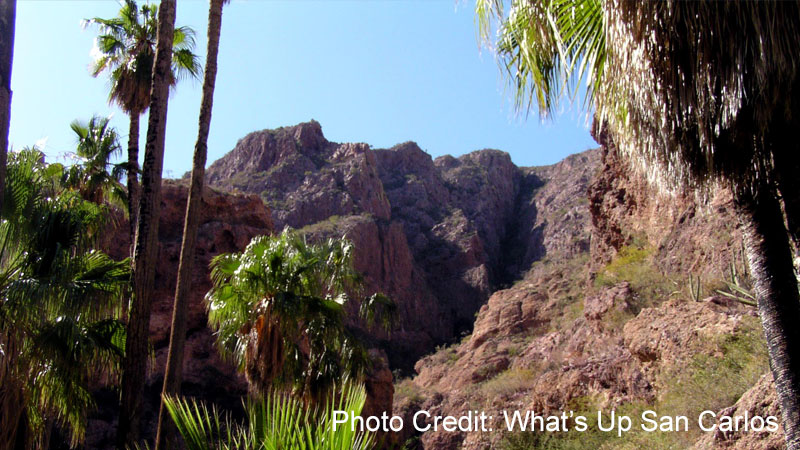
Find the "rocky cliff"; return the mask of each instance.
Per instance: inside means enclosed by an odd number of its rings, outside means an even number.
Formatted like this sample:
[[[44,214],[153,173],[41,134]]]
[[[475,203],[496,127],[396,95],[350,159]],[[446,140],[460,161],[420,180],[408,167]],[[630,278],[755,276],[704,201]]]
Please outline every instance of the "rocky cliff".
[[[551,167],[519,168],[500,150],[480,150],[457,158],[448,156],[433,158],[411,141],[381,150],[362,144],[328,142],[317,122],[251,133],[208,169],[208,182],[216,188],[242,194],[256,211],[257,196],[270,208],[275,230],[289,225],[315,237],[344,235],[356,245],[355,267],[364,274],[370,289],[390,295],[399,306],[400,320],[390,335],[373,334],[369,339],[387,352],[391,363],[374,374],[373,396],[389,401],[394,394],[385,386],[392,368],[413,377],[395,380],[394,413],[408,416],[422,407],[434,414],[459,414],[474,409],[594,412],[614,408],[634,414],[648,407],[664,414],[697,415],[703,408],[721,412],[775,412],[763,341],[754,309],[720,295],[734,279],[747,289],[747,279],[737,222],[732,218],[730,197],[721,191],[702,203],[688,194],[662,194],[631,170],[603,135],[597,137],[603,148],[571,156]],[[470,433],[405,433],[397,438],[422,448],[531,448],[538,446],[578,445],[674,448],[726,446],[741,448],[770,448],[780,442],[780,433],[703,433],[696,428],[682,433],[635,433],[615,442],[604,434]],[[222,239],[237,249],[248,234],[240,231]],[[221,229],[208,235],[209,242],[224,234]],[[232,226],[242,219],[235,215],[224,221]],[[167,333],[154,324],[156,335]],[[163,298],[172,299],[169,286]],[[238,387],[234,380],[221,384]]]
[[[493,416],[492,429],[504,430],[503,411],[535,411],[539,414],[559,414],[563,411],[589,415],[613,409],[635,415],[648,408],[663,414],[690,416],[691,430],[675,433],[632,433],[622,438],[605,433],[457,432],[431,431],[416,436],[407,429],[402,439],[425,449],[536,448],[585,448],[589,446],[616,448],[781,448],[782,432],[702,432],[695,423],[700,412],[710,410],[722,415],[778,414],[768,370],[762,333],[754,308],[720,295],[735,272],[740,280],[746,278],[738,226],[731,214],[730,196],[720,191],[704,204],[687,195],[661,193],[632,171],[602,135],[600,154],[580,161],[576,155],[537,173],[540,183],[528,194],[536,206],[534,218],[517,215],[525,233],[539,243],[524,247],[529,257],[521,260],[525,272],[511,287],[495,292],[478,312],[472,333],[453,346],[441,347],[415,364],[417,375],[396,384],[395,412],[404,415],[409,424],[413,413],[421,408],[436,414],[459,416],[470,410],[482,410]],[[565,179],[557,175],[565,170],[573,176]]]
[[[410,368],[420,356],[472,329],[475,314],[493,291],[517,277],[532,262],[553,251],[575,251],[589,246],[589,229],[570,215],[573,200],[586,201],[585,196],[574,196],[584,192],[600,155],[596,152],[575,156],[554,168],[523,169],[513,165],[508,154],[495,150],[480,150],[457,158],[446,156],[434,159],[411,141],[386,149],[372,149],[366,144],[339,144],[326,140],[318,123],[313,121],[295,126],[252,133],[239,141],[233,150],[208,168],[208,183],[219,188],[258,194],[271,209],[276,228],[290,226],[315,235],[345,235],[356,244],[356,267],[364,273],[371,287],[390,295],[400,305],[400,320],[386,347],[394,368]],[[566,243],[564,237],[579,227],[583,232],[581,241]],[[549,189],[537,190],[552,178]]]

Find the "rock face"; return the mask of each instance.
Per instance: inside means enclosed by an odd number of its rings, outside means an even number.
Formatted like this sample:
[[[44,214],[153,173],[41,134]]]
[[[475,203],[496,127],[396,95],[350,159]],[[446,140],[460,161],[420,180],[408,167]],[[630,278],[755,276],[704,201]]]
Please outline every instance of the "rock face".
[[[694,448],[699,450],[711,448],[728,449],[748,449],[777,450],[786,448],[783,433],[783,428],[780,424],[778,432],[758,431],[745,432],[741,430],[727,432],[718,430],[707,434],[695,444]],[[718,412],[716,416],[743,417],[747,413],[749,417],[757,416],[764,417],[772,416],[781,418],[779,404],[776,397],[772,374],[766,374],[732,406]]]
[[[185,349],[182,394],[199,397],[230,410],[241,408],[240,398],[247,392],[246,382],[231,363],[221,360],[215,346],[214,338],[208,327],[203,297],[211,286],[208,267],[212,258],[218,254],[243,250],[253,236],[273,233],[273,227],[269,211],[258,197],[251,195],[232,195],[206,188],[202,201],[202,215],[198,232],[196,257],[189,303],[188,330]],[[186,185],[176,181],[165,181],[162,190],[161,215],[159,225],[159,263],[156,272],[150,331],[155,359],[147,380],[144,402],[145,413],[142,430],[154,433],[169,342],[169,335],[188,189]],[[87,448],[113,448],[117,416],[116,403],[119,399],[111,392],[101,392],[101,408],[89,422],[87,437]],[[106,247],[109,254],[116,258],[128,257],[130,244],[127,221],[121,221],[107,239]]]
[[[592,411],[641,405],[676,411],[703,407],[731,415],[754,414],[779,416],[769,376],[758,378],[767,368],[760,326],[753,309],[717,295],[694,302],[682,284],[688,275],[719,284],[731,264],[741,260],[741,243],[729,196],[717,191],[703,207],[690,196],[661,194],[627,166],[609,142],[598,154],[579,154],[549,168],[526,172],[535,176],[517,197],[516,243],[516,266],[506,271],[523,275],[508,289],[496,291],[479,310],[472,334],[453,346],[441,349],[416,363],[417,376],[400,384],[394,410],[407,418],[421,408],[435,414],[460,415],[469,410],[480,409],[495,417],[494,430],[503,428],[502,411],[533,410],[540,414],[559,413],[590,401]],[[702,433],[696,430],[667,442],[674,448],[782,448],[782,433]],[[417,447],[428,449],[475,449],[503,447],[503,433],[439,432],[427,432],[417,437]],[[730,389],[742,393],[756,380],[760,380],[733,407],[727,402]],[[537,442],[519,436],[514,448],[537,448]],[[625,441],[626,448],[647,448],[649,440]],[[700,394],[708,404],[695,405],[685,400]],[[631,261],[631,248],[638,249],[648,257]],[[726,364],[734,364],[737,372],[725,373]],[[616,269],[620,275],[616,281],[607,274]],[[410,438],[414,433],[407,429],[401,440]],[[563,173],[572,174],[564,184]]]
[[[277,230],[287,225],[317,236],[344,235],[356,244],[356,268],[363,272],[371,289],[380,290],[392,297],[399,306],[399,321],[385,346],[393,367],[410,369],[420,356],[472,328],[475,314],[496,288],[516,278],[525,266],[562,246],[562,237],[580,228],[584,238],[567,252],[589,246],[589,230],[565,209],[572,201],[576,192],[584,193],[599,155],[596,151],[574,156],[557,166],[535,169],[518,169],[504,151],[480,150],[457,158],[446,156],[434,159],[411,141],[386,149],[373,150],[367,144],[338,144],[326,140],[318,123],[313,121],[296,126],[253,133],[240,140],[232,151],[209,167],[207,173],[209,184],[223,189],[258,194],[270,207]],[[541,186],[553,186],[538,193]]]
[[[354,242],[356,268],[364,273],[369,289],[386,293],[398,303],[400,318],[391,335],[369,335],[388,355],[390,366],[380,365],[369,381],[374,398],[391,399],[390,369],[414,370],[417,375],[394,386],[394,411],[408,423],[416,410],[455,415],[480,408],[502,421],[501,410],[532,410],[545,414],[569,408],[634,408],[646,405],[680,413],[699,406],[685,401],[701,394],[712,410],[774,413],[777,409],[766,377],[745,393],[767,369],[753,309],[711,294],[722,286],[731,265],[743,265],[740,236],[729,196],[720,190],[703,203],[686,194],[663,194],[635,173],[603,135],[596,136],[603,148],[571,156],[556,165],[534,168],[517,168],[505,152],[483,149],[457,158],[446,156],[434,159],[412,142],[375,150],[366,145],[328,142],[316,121],[291,127],[257,132],[244,137],[231,152],[208,168],[208,183],[222,189],[256,194],[271,208],[276,229],[293,226],[316,238],[344,235]],[[496,448],[506,436],[502,433],[429,432],[417,437],[408,428],[393,440],[400,443],[414,437],[418,447],[430,449]],[[769,448],[780,443],[781,434],[703,434],[696,430],[663,443],[674,448],[728,446],[738,448]],[[703,290],[690,292],[685,286],[689,274],[702,281]],[[640,435],[627,443],[629,449],[655,445]],[[525,441],[513,448],[535,448],[537,442]],[[422,358],[439,344],[454,343]],[[383,411],[387,407],[370,405],[370,411]]]
[[[738,228],[738,222],[734,216],[732,198],[726,190],[718,189],[701,202],[690,194],[683,192],[664,193],[636,173],[617,151],[612,141],[604,133],[595,133],[595,137],[602,146],[602,163],[588,190],[588,195],[592,224],[591,252],[592,268],[596,269],[616,254],[619,249],[636,241],[653,242],[658,253],[657,262],[662,269],[669,271],[691,273],[708,278],[721,278],[727,271],[733,258],[743,259],[741,234]]]

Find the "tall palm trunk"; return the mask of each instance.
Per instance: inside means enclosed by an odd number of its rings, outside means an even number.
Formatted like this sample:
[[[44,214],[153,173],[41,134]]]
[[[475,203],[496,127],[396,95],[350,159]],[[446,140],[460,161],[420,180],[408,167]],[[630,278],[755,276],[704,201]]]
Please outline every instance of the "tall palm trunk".
[[[168,394],[176,395],[180,392],[185,341],[189,290],[191,286],[198,228],[199,224],[207,154],[207,143],[211,120],[217,67],[217,59],[222,16],[223,0],[211,0],[209,9],[208,36],[208,45],[199,121],[199,127],[193,160],[190,191],[188,197],[176,290],[175,294],[169,346],[158,424],[156,443],[156,450],[160,450],[167,447],[167,443],[177,438],[177,434],[165,408],[163,397]]]
[[[129,220],[130,228],[130,241],[132,246],[135,240],[138,213],[139,189],[138,179],[139,167],[138,163],[140,116],[139,112],[130,112],[130,119],[128,145],[128,162],[127,179]]]
[[[12,93],[10,83],[12,68],[15,28],[16,0],[1,0],[0,5],[0,211],[2,211],[6,172],[9,130],[10,122]]]
[[[171,74],[172,47],[175,21],[176,0],[162,0],[159,8],[157,49],[154,66],[148,127],[142,178],[142,188],[139,209],[133,267],[133,288],[134,294],[129,317],[121,390],[121,406],[117,442],[120,447],[132,444],[137,440],[141,415],[142,397],[144,390],[148,352],[151,297],[154,286],[155,271],[158,248],[158,225],[160,213],[161,187],[169,89]]]
[[[754,281],[759,313],[766,337],[773,376],[782,413],[787,445],[790,450],[800,449],[800,325],[800,296],[796,277],[793,269],[791,251],[781,208],[774,192],[766,186],[753,195],[747,194],[739,195],[737,199],[737,212],[743,226],[744,238],[750,268]]]

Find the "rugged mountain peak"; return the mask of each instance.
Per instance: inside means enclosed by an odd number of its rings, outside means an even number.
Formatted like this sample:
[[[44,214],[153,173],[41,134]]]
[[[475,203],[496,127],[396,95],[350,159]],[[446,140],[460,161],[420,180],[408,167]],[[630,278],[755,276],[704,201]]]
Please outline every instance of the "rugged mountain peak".
[[[434,159],[414,142],[405,142],[386,149],[373,149],[362,143],[333,143],[324,138],[319,122],[252,133],[239,141],[234,149],[207,169],[210,184],[223,189],[238,190],[259,195],[271,209],[277,230],[288,225],[318,236],[345,235],[356,244],[356,264],[375,290],[382,290],[400,303],[401,319],[388,350],[395,367],[411,367],[417,357],[471,329],[476,311],[485,303],[493,290],[509,279],[508,265],[519,265],[524,257],[542,257],[550,247],[542,243],[555,234],[542,231],[547,225],[539,222],[536,238],[519,225],[520,216],[535,223],[542,203],[534,201],[538,189],[547,183],[547,175],[538,176],[514,165],[507,153],[497,150],[481,150],[457,157],[445,156]],[[552,188],[582,196],[588,184],[588,169],[598,158],[581,158],[568,175],[559,175],[558,183],[578,183],[571,189]],[[548,212],[570,202],[567,193],[544,207]]]
[[[324,137],[321,126],[318,122],[312,119],[310,122],[302,123],[287,129],[293,134],[295,139],[302,148],[311,149],[316,149],[325,148],[328,143],[327,139]]]
[[[439,348],[416,363],[417,376],[399,383],[393,411],[408,420],[420,409],[458,416],[468,409],[485,411],[496,419],[491,427],[502,430],[502,411],[531,410],[541,414],[639,408],[697,417],[703,409],[714,411],[719,416],[780,416],[769,375],[758,377],[769,369],[762,334],[755,309],[718,294],[730,272],[744,274],[740,232],[731,216],[732,206],[730,195],[720,190],[706,206],[682,196],[666,198],[629,167],[613,146],[606,142],[603,149],[573,155],[552,166],[521,169],[516,205],[499,266],[506,269],[508,288],[495,291],[477,312],[472,333],[453,346]],[[431,431],[419,436],[417,448],[456,449],[491,448],[539,448],[545,442],[567,446],[590,441],[602,447],[744,448],[763,449],[780,448],[783,431],[719,431],[704,434],[696,427],[687,432],[609,439],[598,433],[590,431],[549,436],[543,441],[537,433],[455,433]],[[461,158],[444,157],[440,166],[457,171]],[[692,292],[691,278],[700,287]],[[400,441],[411,437],[407,429]]]
[[[209,181],[213,183],[220,180],[236,179],[239,173],[257,173],[268,170],[285,161],[296,161],[302,165],[308,166],[318,164],[322,162],[332,147],[324,136],[320,124],[314,120],[289,127],[284,127],[273,130],[263,130],[250,133],[238,141],[233,150],[212,164],[209,168],[208,175]]]

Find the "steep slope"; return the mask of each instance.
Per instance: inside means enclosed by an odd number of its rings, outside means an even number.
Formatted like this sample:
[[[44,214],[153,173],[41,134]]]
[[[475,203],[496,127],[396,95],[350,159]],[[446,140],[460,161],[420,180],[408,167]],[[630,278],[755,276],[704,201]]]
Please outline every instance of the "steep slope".
[[[731,217],[731,198],[721,191],[703,203],[686,194],[660,194],[629,168],[602,135],[597,137],[603,148],[568,157],[555,166],[517,168],[506,153],[484,149],[457,158],[448,156],[433,159],[412,141],[376,151],[365,144],[338,144],[326,140],[317,122],[257,132],[244,137],[231,152],[208,168],[209,183],[220,188],[258,194],[272,210],[276,227],[293,226],[315,237],[345,235],[356,244],[356,267],[364,273],[371,288],[391,295],[400,306],[400,321],[391,336],[371,335],[389,354],[392,369],[415,367],[416,376],[396,383],[394,412],[408,416],[423,408],[434,414],[459,415],[468,410],[500,411],[532,409],[540,413],[618,408],[636,413],[647,406],[665,414],[697,414],[702,410],[737,411],[756,406],[758,411],[774,411],[774,400],[765,397],[771,381],[759,378],[767,369],[763,341],[754,309],[716,294],[734,275],[745,289],[748,283],[737,222]],[[582,444],[617,447],[703,447],[728,444],[770,448],[781,434],[703,434],[697,428],[681,433],[635,433],[615,441],[608,434],[466,433],[430,432],[415,437],[408,427],[397,439],[425,448],[522,448]]]
[[[234,149],[207,169],[209,183],[219,188],[258,194],[272,210],[276,228],[290,226],[318,236],[345,235],[356,244],[356,267],[364,273],[371,288],[388,294],[400,305],[400,320],[386,347],[394,367],[409,369],[421,355],[471,329],[475,314],[497,287],[516,278],[522,269],[556,247],[558,228],[570,224],[569,217],[539,216],[538,209],[549,203],[559,204],[584,191],[598,157],[597,152],[574,158],[574,168],[562,162],[563,189],[549,193],[547,198],[536,197],[536,189],[552,169],[519,169],[506,153],[495,150],[480,150],[457,158],[446,156],[434,159],[411,141],[386,149],[373,150],[366,144],[338,144],[326,140],[318,123],[313,121],[295,126],[252,133],[239,141]],[[583,174],[574,180],[566,176],[571,172]]]
[[[423,408],[433,414],[460,415],[470,410],[481,410],[494,417],[492,429],[505,430],[502,411],[531,410],[539,414],[559,414],[563,411],[596,415],[596,410],[622,410],[635,416],[644,409],[653,409],[661,414],[686,415],[694,422],[690,431],[674,433],[632,433],[622,438],[598,431],[585,433],[479,432],[427,432],[409,441],[425,449],[534,448],[689,448],[779,448],[781,433],[754,432],[704,433],[695,425],[697,415],[704,410],[751,415],[777,412],[769,380],[760,376],[768,369],[761,328],[754,309],[716,294],[733,264],[743,274],[738,228],[731,216],[730,198],[720,191],[702,208],[689,196],[659,194],[624,164],[611,145],[604,145],[601,162],[568,183],[554,176],[561,172],[574,173],[586,165],[575,156],[537,173],[539,185],[531,197],[538,213],[533,217],[518,216],[534,243],[523,247],[534,255],[523,259],[524,276],[509,288],[495,292],[477,314],[473,332],[456,345],[441,348],[416,363],[417,376],[396,384],[395,410],[410,423],[413,413]],[[543,233],[544,258],[536,257],[538,233]],[[413,430],[406,429],[401,441],[413,437]],[[558,203],[559,196],[570,199],[565,207]],[[700,290],[688,285],[690,274]]]

